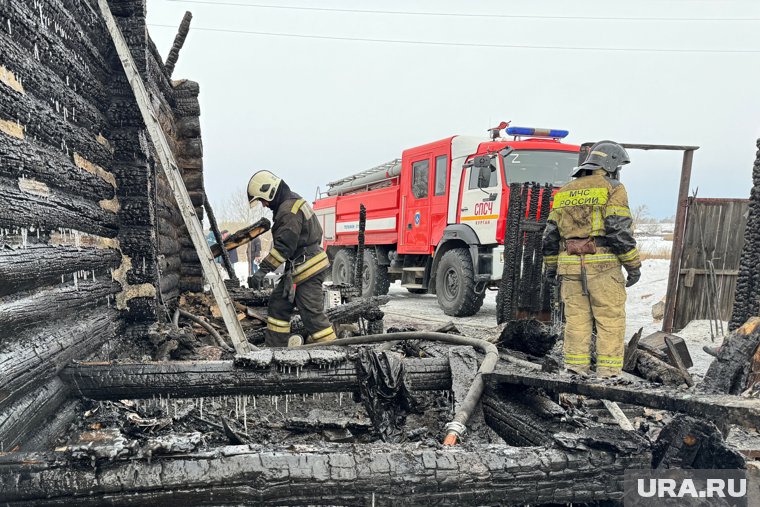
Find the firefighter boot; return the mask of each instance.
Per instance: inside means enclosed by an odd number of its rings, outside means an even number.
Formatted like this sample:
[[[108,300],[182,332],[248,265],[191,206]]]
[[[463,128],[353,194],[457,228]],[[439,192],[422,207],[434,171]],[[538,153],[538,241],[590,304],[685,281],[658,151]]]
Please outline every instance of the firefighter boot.
[[[619,267],[603,271],[589,278],[589,288],[591,307],[597,331],[596,348],[597,358],[596,367],[597,377],[608,377],[619,376],[622,370],[624,350],[625,322],[625,304],[626,300],[625,279]]]
[[[571,372],[583,375],[588,375],[590,371],[590,351],[593,321],[590,304],[588,295],[584,297],[580,275],[563,275],[561,286],[561,297],[565,307],[566,324],[564,331],[564,361],[565,369]]]

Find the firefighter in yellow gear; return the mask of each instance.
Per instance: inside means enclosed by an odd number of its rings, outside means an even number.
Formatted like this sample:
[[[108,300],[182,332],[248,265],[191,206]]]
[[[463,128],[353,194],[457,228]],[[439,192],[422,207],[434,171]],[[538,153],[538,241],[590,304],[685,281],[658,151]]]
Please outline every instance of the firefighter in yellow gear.
[[[611,141],[601,141],[592,147],[585,161],[573,173],[574,180],[562,187],[553,198],[553,207],[548,217],[542,247],[547,277],[552,281],[559,275],[561,283],[560,291],[565,313],[564,346],[564,363],[567,370],[581,374],[589,374],[591,370],[591,344],[594,327],[596,331],[596,372],[599,377],[618,376],[622,370],[624,349],[626,288],[639,281],[641,264],[635,239],[626,189],[618,179],[620,167],[631,162],[624,147]],[[623,276],[621,265],[627,271],[627,279]]]
[[[267,256],[263,259],[257,272],[249,278],[249,284],[256,288],[261,288],[266,274],[275,270],[284,264],[284,274],[271,294],[268,306],[267,328],[265,332],[265,345],[272,347],[298,346],[303,342],[299,336],[291,335],[291,318],[293,311],[297,307],[310,342],[321,342],[336,340],[334,328],[324,313],[324,299],[322,289],[326,271],[330,265],[327,255],[321,246],[322,229],[318,219],[308,202],[292,191],[284,181],[269,171],[257,171],[250,180],[248,186],[248,198],[250,203],[259,202],[272,210],[274,217],[272,230],[273,245]]]

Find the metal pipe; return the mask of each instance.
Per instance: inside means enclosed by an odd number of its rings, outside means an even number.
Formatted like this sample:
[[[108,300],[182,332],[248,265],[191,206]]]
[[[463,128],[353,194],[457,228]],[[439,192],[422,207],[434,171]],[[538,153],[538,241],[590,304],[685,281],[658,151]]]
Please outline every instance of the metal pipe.
[[[491,373],[499,359],[499,353],[496,345],[484,340],[448,334],[431,332],[401,332],[378,335],[371,335],[339,339],[328,342],[308,344],[297,348],[311,348],[323,346],[342,346],[393,341],[420,340],[435,341],[457,345],[464,345],[473,347],[483,352],[485,356],[465,398],[452,421],[446,424],[447,433],[443,441],[444,445],[455,445],[460,437],[466,430],[466,425],[484,390],[484,382],[481,376],[485,373]]]
[[[695,148],[684,150],[682,165],[677,207],[670,266],[666,296],[665,312],[662,331],[667,332],[672,332],[675,309],[675,301],[680,271],[680,261],[683,249],[683,246],[686,212],[688,205],[688,194],[691,175],[694,151]]]
[[[219,346],[221,348],[229,352],[234,351],[225,342],[219,333],[208,323],[204,321],[198,317],[182,309],[178,309],[179,315],[188,319],[198,324],[211,334]]]

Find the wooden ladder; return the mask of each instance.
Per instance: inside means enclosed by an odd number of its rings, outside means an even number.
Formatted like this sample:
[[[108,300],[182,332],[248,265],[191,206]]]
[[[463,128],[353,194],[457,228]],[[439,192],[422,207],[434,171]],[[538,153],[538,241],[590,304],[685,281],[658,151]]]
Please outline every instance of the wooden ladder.
[[[160,167],[167,178],[201,263],[205,276],[208,281],[217,304],[220,310],[229,335],[238,354],[250,352],[251,347],[239,322],[232,302],[221,276],[214,263],[212,254],[204,236],[202,226],[196,214],[172,151],[161,127],[151,106],[149,95],[132,57],[130,50],[106,0],[98,0],[99,6],[142,115],[150,139],[156,151]]]

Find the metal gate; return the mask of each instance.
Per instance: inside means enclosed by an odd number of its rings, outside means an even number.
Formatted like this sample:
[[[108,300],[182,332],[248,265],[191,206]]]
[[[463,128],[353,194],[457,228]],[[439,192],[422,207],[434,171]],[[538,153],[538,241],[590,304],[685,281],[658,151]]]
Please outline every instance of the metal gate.
[[[731,315],[741,253],[744,242],[744,230],[746,225],[749,200],[743,199],[693,199],[689,199],[683,249],[680,261],[675,307],[674,330],[679,330],[695,319],[717,319],[728,321]]]

